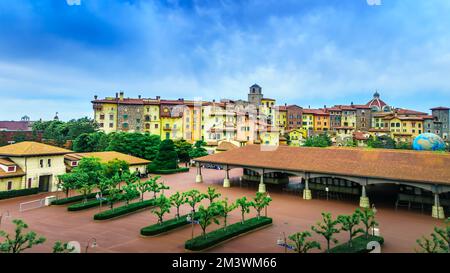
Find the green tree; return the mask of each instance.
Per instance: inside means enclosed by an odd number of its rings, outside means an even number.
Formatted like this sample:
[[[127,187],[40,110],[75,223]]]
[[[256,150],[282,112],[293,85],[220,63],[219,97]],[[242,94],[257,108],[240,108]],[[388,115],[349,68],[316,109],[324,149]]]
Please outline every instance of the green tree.
[[[150,180],[144,181],[139,179],[136,184],[137,188],[139,191],[141,196],[140,200],[143,201],[144,201],[144,195],[145,193],[150,191],[151,189],[151,184],[154,182],[150,182],[155,178],[150,178]]]
[[[206,234],[206,231],[207,227],[213,223],[217,224],[218,225],[220,224],[217,218],[220,214],[221,208],[217,203],[212,203],[207,207],[206,208],[202,205],[199,206],[197,214],[198,214],[198,222],[202,230],[202,234],[205,238]]]
[[[206,195],[199,192],[198,190],[194,189],[184,193],[184,195],[187,199],[187,202],[186,202],[192,209],[192,213],[195,213],[196,205],[206,198]]]
[[[13,222],[16,226],[14,234],[14,238],[10,235],[3,231],[0,231],[0,237],[3,237],[4,239],[0,244],[0,252],[13,253],[20,253],[27,249],[31,248],[36,245],[42,244],[47,240],[43,237],[37,237],[37,233],[30,231],[24,234],[24,230],[28,229],[28,225],[22,220],[18,219],[14,219]]]
[[[216,192],[216,188],[212,187],[208,187],[206,195],[206,199],[208,199],[211,205],[213,203],[215,199],[219,198],[221,195],[221,194]]]
[[[416,241],[420,248],[420,250],[416,250],[417,252],[434,253],[450,253],[450,217],[445,222],[446,226],[443,228],[439,227],[435,227],[433,233],[430,234],[431,238],[422,237]]]
[[[395,140],[388,136],[384,136],[374,137],[370,136],[367,142],[368,147],[373,148],[393,149],[397,148],[396,147]]]
[[[358,208],[355,212],[359,214],[360,219],[363,224],[365,228],[364,232],[365,234],[366,239],[369,238],[369,231],[370,229],[375,227],[379,225],[378,224],[375,219],[375,214],[372,209],[368,208],[365,208],[362,210]]]
[[[189,163],[191,159],[190,154],[193,149],[192,144],[188,143],[186,140],[182,139],[174,142],[175,148],[175,150],[178,156],[179,161],[185,164],[187,168]]]
[[[336,244],[338,243],[338,240],[333,236],[336,234],[340,232],[340,230],[336,226],[340,223],[336,220],[333,220],[331,214],[329,213],[322,213],[323,220],[312,227],[312,230],[316,233],[323,236],[327,242],[327,253],[330,249],[330,243],[332,242]]]
[[[195,142],[194,147],[191,151],[190,153],[190,157],[192,158],[196,158],[201,157],[208,155],[208,151],[203,147],[206,146],[206,142],[202,141],[203,140],[199,140]]]
[[[243,224],[245,221],[245,214],[250,212],[250,207],[253,205],[252,202],[248,201],[246,197],[243,197],[236,200],[236,202],[237,206],[240,207],[242,220],[241,223]]]
[[[352,247],[352,241],[355,236],[360,233],[362,233],[365,231],[361,228],[358,228],[359,223],[360,225],[361,220],[359,212],[355,212],[351,215],[339,215],[337,219],[340,224],[341,224],[341,228],[343,231],[347,231],[349,236],[349,240],[348,243],[349,247]]]
[[[269,194],[265,193],[257,192],[256,195],[251,203],[257,212],[257,215],[258,219],[259,219],[261,215],[261,211],[269,205],[272,200],[268,195]]]
[[[129,168],[129,164],[125,161],[124,160],[114,159],[104,164],[104,172],[105,176],[110,178],[117,174],[121,177],[127,174],[130,174]]]
[[[305,232],[300,232],[293,234],[288,237],[289,240],[293,242],[293,245],[291,245],[297,253],[301,254],[302,253],[307,253],[311,250],[314,249],[321,249],[321,244],[316,241],[308,241],[307,239],[308,237],[312,237],[311,233],[307,231],[303,231]]]
[[[53,253],[70,253],[76,248],[72,247],[69,247],[67,242],[65,243],[64,243],[60,241],[56,241],[53,247]]]
[[[82,174],[87,176],[87,182],[88,184],[97,185],[99,184],[101,180],[104,175],[104,167],[99,158],[91,157],[84,157],[79,161],[78,166],[73,169],[71,173],[76,174]]]
[[[155,158],[155,156],[158,152],[161,140],[159,135],[153,135],[146,133],[134,133],[120,132],[118,133],[113,133],[109,135],[110,139],[109,144],[106,150],[119,152],[131,155],[153,161]]]
[[[149,171],[162,170],[170,170],[177,169],[178,167],[178,159],[174,144],[172,140],[168,139],[161,141],[161,143],[156,157],[149,165]]]
[[[58,182],[57,187],[65,192],[66,197],[69,197],[70,190],[75,189],[76,189],[77,184],[77,180],[76,176],[70,173],[65,173],[67,174],[59,175],[58,178]]]
[[[166,213],[170,213],[171,203],[170,199],[165,196],[166,195],[161,194],[156,200],[156,209],[152,210],[152,213],[156,215],[158,218],[158,223],[161,224],[163,223],[163,218]]]
[[[127,205],[131,202],[130,201],[134,199],[138,196],[139,196],[139,192],[137,189],[135,184],[130,183],[122,187],[123,192],[122,195],[123,199],[125,200]]]
[[[328,147],[332,145],[332,142],[329,136],[325,132],[325,134],[318,135],[307,138],[304,144],[304,146],[309,147]]]
[[[231,212],[237,208],[239,206],[235,203],[230,203],[228,202],[228,198],[226,198],[223,200],[218,202],[218,206],[219,204],[221,206],[220,213],[224,220],[223,222],[224,224],[224,229],[228,228],[227,227],[227,220],[230,212]]]
[[[187,200],[186,196],[185,195],[180,193],[181,192],[176,192],[176,193],[171,196],[170,195],[170,200],[172,204],[176,209],[176,218],[179,218],[180,216],[180,211],[179,213],[180,207],[184,204],[186,204]]]

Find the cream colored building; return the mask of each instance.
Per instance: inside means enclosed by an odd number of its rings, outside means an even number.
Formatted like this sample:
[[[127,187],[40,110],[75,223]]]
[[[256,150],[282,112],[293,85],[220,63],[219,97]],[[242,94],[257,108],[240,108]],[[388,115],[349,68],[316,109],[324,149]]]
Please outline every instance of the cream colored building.
[[[0,147],[0,191],[11,190],[18,190],[32,188],[39,188],[39,192],[53,191],[57,191],[57,176],[66,173],[66,168],[64,162],[64,155],[72,152],[72,151],[57,147],[35,142],[22,142],[16,144]]]
[[[69,171],[78,165],[79,161],[83,158],[87,157],[98,158],[103,163],[107,163],[114,160],[120,160],[124,161],[128,163],[130,168],[130,172],[137,172],[141,174],[147,174],[147,166],[150,162],[150,161],[136,157],[117,152],[113,151],[108,151],[106,152],[102,152],[80,153],[73,153],[65,155],[65,163],[68,171]]]

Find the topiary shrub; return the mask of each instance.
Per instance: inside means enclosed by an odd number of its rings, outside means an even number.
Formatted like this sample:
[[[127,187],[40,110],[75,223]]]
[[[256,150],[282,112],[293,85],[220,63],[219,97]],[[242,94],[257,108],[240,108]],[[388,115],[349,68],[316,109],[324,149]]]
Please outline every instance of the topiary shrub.
[[[177,168],[179,169],[163,170],[152,170],[151,173],[154,174],[173,174],[183,172],[189,172],[190,169],[188,168]]]
[[[211,232],[207,233],[206,236],[199,236],[185,242],[185,249],[194,251],[198,251],[206,249],[216,245],[222,242],[242,234],[256,229],[262,227],[272,224],[272,218],[264,217],[256,217],[247,220],[242,223],[241,222],[230,225],[225,228],[221,228]]]
[[[142,201],[135,203],[131,203],[131,204],[115,208],[98,213],[94,215],[94,220],[105,220],[110,219],[127,214],[149,207],[155,206],[156,202],[155,199],[149,199],[151,200]]]
[[[160,143],[158,152],[155,159],[148,165],[148,172],[152,172],[156,170],[169,170],[178,169],[178,157],[175,148],[174,142],[170,139],[166,139]]]
[[[189,215],[185,215],[178,217],[180,218],[175,218],[168,220],[165,221],[161,224],[158,223],[153,225],[142,228],[140,232],[142,236],[153,236],[161,234],[175,229],[184,226],[191,224],[186,220]],[[196,219],[196,216],[194,216],[194,219]]]
[[[379,236],[368,236],[368,238],[366,238],[364,234],[352,240],[352,247],[350,247],[348,243],[346,243],[342,244],[330,249],[328,253],[367,253],[371,251],[367,249],[367,244],[372,241],[375,241],[382,245],[384,244],[384,238]]]
[[[67,197],[69,198],[64,198],[52,201],[51,205],[63,205],[78,202],[83,200],[85,196],[81,195],[76,195],[78,196]],[[85,197],[88,199],[91,199],[96,198],[97,192],[89,194]],[[108,194],[103,194],[103,196],[106,196]]]
[[[16,190],[4,191],[0,191],[0,200],[23,196],[36,194],[39,192],[39,188],[29,188],[27,189]]]

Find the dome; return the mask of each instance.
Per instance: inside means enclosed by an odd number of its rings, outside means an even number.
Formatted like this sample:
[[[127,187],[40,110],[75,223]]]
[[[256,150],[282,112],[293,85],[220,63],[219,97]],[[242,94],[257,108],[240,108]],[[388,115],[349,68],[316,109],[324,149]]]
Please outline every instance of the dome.
[[[414,139],[413,144],[413,149],[416,150],[439,151],[441,151],[445,150],[445,143],[441,137],[435,134],[429,133],[423,133],[425,134],[421,134]]]

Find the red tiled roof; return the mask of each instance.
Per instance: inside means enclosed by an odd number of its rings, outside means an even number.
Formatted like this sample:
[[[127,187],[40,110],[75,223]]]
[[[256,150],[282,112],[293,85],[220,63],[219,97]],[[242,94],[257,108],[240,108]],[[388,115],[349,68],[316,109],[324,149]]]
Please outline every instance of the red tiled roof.
[[[12,131],[31,131],[30,124],[30,122],[26,121],[0,121],[0,132],[1,130]]]
[[[399,115],[429,115],[426,113],[414,110],[398,108],[394,110],[396,111],[395,112]]]
[[[320,109],[303,109],[303,113],[305,114],[322,115],[327,115],[328,117],[329,113],[327,113]]]
[[[364,132],[355,132],[354,131],[353,136],[356,140],[367,140],[368,138]]]
[[[441,106],[439,107],[432,108],[429,110],[450,110],[450,108]]]
[[[302,172],[313,172],[334,175],[341,175],[357,177],[366,177],[399,181],[413,181],[419,183],[432,183],[450,185],[450,154],[420,151],[406,151],[383,149],[324,148],[278,146],[273,150],[261,149],[260,145],[248,145],[230,151],[198,158],[194,161],[206,163],[226,164],[236,166],[261,168]]]

